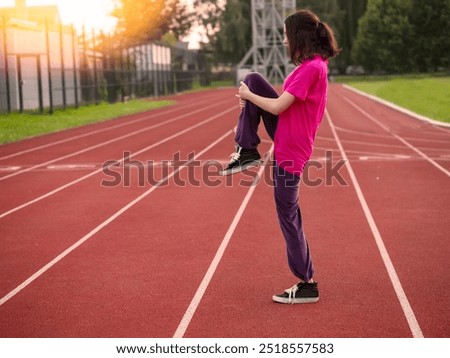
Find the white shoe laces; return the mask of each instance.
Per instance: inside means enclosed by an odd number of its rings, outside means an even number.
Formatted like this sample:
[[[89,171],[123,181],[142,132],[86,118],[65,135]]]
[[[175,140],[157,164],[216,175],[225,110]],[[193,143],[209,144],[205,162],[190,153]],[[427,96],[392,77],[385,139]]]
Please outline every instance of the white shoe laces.
[[[288,303],[290,304],[294,304],[295,295],[298,290],[299,289],[297,284],[286,290],[284,291],[289,295],[288,299]]]
[[[242,147],[239,147],[237,151],[233,152],[230,156],[230,159],[229,164],[232,164],[238,160],[239,160],[240,156],[241,156],[240,152],[241,152]]]

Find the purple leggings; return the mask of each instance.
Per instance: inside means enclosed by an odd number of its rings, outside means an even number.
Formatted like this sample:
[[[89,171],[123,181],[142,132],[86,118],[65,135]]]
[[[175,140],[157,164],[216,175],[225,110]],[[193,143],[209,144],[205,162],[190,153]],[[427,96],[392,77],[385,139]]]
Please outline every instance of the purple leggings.
[[[275,157],[275,163],[273,171],[274,183],[274,196],[280,227],[286,242],[287,255],[289,267],[294,275],[303,281],[308,282],[313,277],[314,269],[311,257],[310,249],[303,231],[301,212],[298,204],[300,177],[286,171],[282,168],[277,166]],[[257,133],[261,118],[270,137],[273,141],[279,117],[263,110],[249,101],[247,101],[245,106],[241,112],[239,117],[235,142],[245,149],[255,149],[261,141]],[[272,86],[268,83],[264,77],[257,73],[252,73],[247,75],[244,81],[252,92],[263,97],[276,98],[279,96]]]

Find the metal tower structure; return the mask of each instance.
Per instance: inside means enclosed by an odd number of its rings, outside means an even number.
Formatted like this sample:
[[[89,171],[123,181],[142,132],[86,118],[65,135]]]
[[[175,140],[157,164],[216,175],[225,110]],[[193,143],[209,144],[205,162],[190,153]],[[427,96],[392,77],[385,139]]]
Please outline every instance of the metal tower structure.
[[[290,60],[286,54],[283,43],[284,19],[296,10],[296,0],[251,0],[252,40],[252,46],[238,65],[238,76],[244,72],[252,71],[256,71],[262,74],[272,83],[282,83],[292,68],[290,64]]]

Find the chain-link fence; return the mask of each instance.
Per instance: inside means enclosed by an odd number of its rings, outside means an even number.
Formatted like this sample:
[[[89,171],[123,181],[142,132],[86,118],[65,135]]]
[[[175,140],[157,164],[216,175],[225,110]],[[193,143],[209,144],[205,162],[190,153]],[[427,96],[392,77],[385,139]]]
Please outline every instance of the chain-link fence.
[[[78,35],[73,27],[52,24],[41,27],[24,24],[12,24],[3,19],[0,34],[0,112],[35,110],[52,112],[56,108],[74,107],[105,101],[112,103],[139,97],[156,97],[189,89],[197,84],[208,85],[210,80],[204,52],[188,50],[184,44],[169,47],[154,43],[150,43],[132,47],[125,47],[112,35],[83,31]]]

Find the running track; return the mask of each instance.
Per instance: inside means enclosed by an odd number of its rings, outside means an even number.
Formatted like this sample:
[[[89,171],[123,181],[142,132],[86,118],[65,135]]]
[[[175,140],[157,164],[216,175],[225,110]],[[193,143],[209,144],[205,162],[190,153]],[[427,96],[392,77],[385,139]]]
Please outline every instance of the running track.
[[[308,178],[314,182],[323,179],[322,185],[301,185],[300,200],[308,238],[312,249],[321,296],[318,304],[289,306],[272,303],[271,296],[296,283],[287,268],[283,240],[276,220],[268,165],[226,179],[213,175],[218,162],[225,162],[233,146],[233,130],[239,110],[233,88],[174,96],[177,102],[174,106],[0,146],[0,337],[450,337],[449,280],[450,130],[422,122],[333,84],[330,88],[327,111],[319,131]],[[123,173],[124,152],[131,153],[130,186],[102,187],[102,181],[113,178],[102,171],[103,162],[118,160],[112,171]],[[139,185],[137,161],[146,164],[143,171],[162,181]],[[329,169],[343,160],[347,163],[337,171],[345,185],[329,177]],[[261,153],[269,152],[272,144],[261,126]],[[163,162],[177,159],[191,162],[181,167],[168,166]],[[256,185],[250,185],[259,173],[265,179]],[[200,181],[180,185],[190,177]]]

